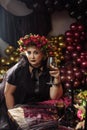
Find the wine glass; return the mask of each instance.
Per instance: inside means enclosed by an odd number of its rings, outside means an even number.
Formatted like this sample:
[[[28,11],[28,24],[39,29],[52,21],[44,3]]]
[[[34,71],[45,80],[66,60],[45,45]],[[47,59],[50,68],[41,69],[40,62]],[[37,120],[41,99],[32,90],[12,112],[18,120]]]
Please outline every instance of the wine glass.
[[[56,68],[57,66],[56,57],[51,56],[49,57],[48,58],[47,63],[47,67],[48,67],[50,71],[56,70],[55,66]],[[50,76],[50,82],[46,83],[48,84],[51,85],[55,84],[53,82],[53,78],[54,77]]]

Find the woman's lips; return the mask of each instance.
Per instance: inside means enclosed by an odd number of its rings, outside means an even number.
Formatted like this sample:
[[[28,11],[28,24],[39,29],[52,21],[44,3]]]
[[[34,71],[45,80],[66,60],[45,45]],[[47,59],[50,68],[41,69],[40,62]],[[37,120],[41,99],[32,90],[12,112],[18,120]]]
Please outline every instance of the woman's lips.
[[[31,62],[35,62],[37,60],[31,60]]]

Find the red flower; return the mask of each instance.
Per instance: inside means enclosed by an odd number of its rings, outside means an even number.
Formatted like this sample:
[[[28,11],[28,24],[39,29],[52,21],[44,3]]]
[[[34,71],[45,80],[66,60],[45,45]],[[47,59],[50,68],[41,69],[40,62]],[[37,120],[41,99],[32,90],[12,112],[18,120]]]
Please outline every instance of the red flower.
[[[21,47],[20,51],[24,51],[21,49],[25,49],[27,48],[25,47],[31,43],[35,43],[37,47],[38,47],[42,49],[46,49],[47,48],[48,40],[43,36],[37,35],[33,34],[35,35],[29,34],[31,35],[25,35],[23,38],[22,36],[18,42],[19,46],[21,46],[20,49]]]
[[[31,40],[29,39],[25,39],[24,41],[24,45],[28,45],[29,44]]]

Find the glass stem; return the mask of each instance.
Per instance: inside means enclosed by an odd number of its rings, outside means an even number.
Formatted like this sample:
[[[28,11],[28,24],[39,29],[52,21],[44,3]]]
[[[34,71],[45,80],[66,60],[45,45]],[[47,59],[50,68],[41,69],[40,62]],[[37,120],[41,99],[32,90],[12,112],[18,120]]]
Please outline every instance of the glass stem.
[[[50,76],[50,82],[53,83],[53,78],[54,77]]]

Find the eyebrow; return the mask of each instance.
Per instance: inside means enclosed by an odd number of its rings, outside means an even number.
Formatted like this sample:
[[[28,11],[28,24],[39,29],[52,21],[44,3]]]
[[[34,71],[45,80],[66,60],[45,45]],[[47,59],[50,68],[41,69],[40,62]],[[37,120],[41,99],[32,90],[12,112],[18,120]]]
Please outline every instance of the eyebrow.
[[[36,50],[34,51],[33,52],[33,53],[38,52],[36,53],[41,53],[41,51]],[[31,53],[31,51],[27,51],[27,53]]]

